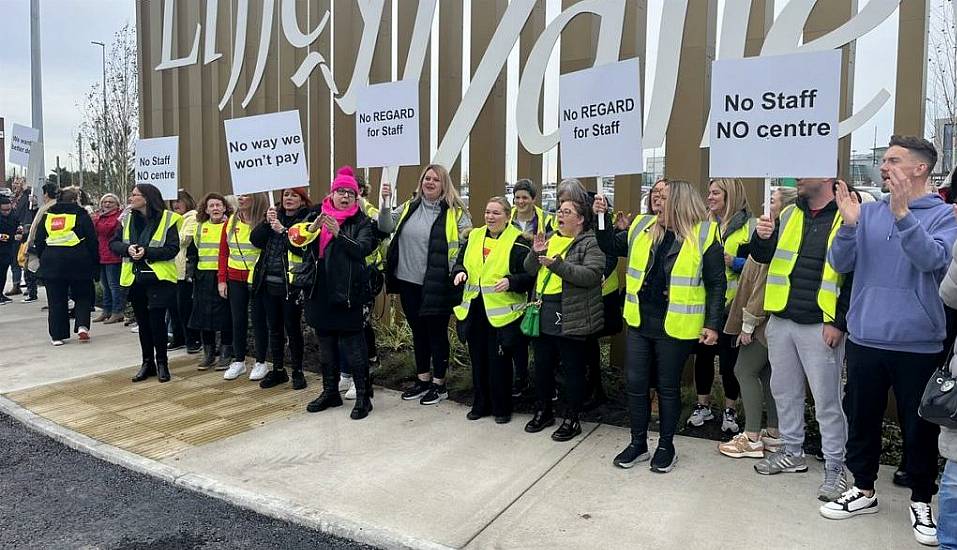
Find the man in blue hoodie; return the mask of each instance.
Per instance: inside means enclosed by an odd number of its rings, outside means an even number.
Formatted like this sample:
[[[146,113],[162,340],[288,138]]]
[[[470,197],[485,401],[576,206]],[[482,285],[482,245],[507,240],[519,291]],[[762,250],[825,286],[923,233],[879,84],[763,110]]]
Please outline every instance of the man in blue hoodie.
[[[881,176],[891,193],[882,201],[861,205],[842,183],[836,195],[843,222],[830,249],[829,260],[837,272],[854,272],[855,278],[848,315],[847,374],[844,403],[849,425],[846,462],[856,484],[837,500],[821,506],[821,514],[828,519],[842,519],[879,510],[874,488],[881,450],[881,429],[889,388],[893,388],[902,425],[906,468],[911,480],[910,520],[916,539],[923,544],[937,545],[936,527],[929,502],[936,491],[938,427],[919,418],[917,411],[925,384],[939,364],[946,327],[944,307],[937,291],[951,261],[951,250],[957,237],[957,219],[952,208],[928,187],[929,174],[938,157],[932,144],[916,136],[893,136],[881,166]]]

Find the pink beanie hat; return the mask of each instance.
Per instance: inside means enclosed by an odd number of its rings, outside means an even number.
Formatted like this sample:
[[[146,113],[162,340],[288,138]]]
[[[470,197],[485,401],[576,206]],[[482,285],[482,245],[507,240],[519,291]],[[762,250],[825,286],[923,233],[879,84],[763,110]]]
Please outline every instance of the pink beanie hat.
[[[335,178],[331,184],[330,192],[334,192],[338,189],[344,188],[349,189],[355,192],[358,197],[359,192],[359,188],[354,176],[354,170],[349,166],[343,166],[338,170]]]

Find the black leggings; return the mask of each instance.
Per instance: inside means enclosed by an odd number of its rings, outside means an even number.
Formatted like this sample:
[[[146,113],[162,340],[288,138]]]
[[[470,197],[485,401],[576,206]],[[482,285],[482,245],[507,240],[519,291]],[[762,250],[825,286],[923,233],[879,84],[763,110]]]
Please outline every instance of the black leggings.
[[[264,363],[266,359],[269,334],[267,326],[265,307],[265,292],[252,293],[250,287],[246,282],[234,281],[227,281],[227,296],[229,301],[232,324],[233,360],[237,362],[244,362],[248,352],[248,329],[251,309],[256,362]]]
[[[167,307],[154,307],[160,304],[153,304],[154,308],[150,306],[146,287],[134,282],[129,288],[129,300],[132,305],[138,328],[138,334],[142,355],[143,362],[155,362],[161,364],[168,364],[166,320]],[[173,283],[162,282],[154,284],[161,285],[173,285]],[[170,290],[175,293],[175,288]]]
[[[202,344],[216,346],[216,335],[217,331],[207,330],[200,331]],[[225,346],[229,346],[233,345],[232,330],[224,330],[220,332],[220,345]]]
[[[737,400],[740,396],[740,386],[734,372],[734,368],[739,350],[735,346],[736,336],[719,332],[718,342],[712,346],[701,344],[696,345],[694,349],[695,357],[695,383],[697,395],[710,395],[715,377],[714,360],[717,355],[719,362],[719,370],[721,375],[725,397],[730,400]]]
[[[535,363],[535,385],[538,407],[550,411],[555,389],[556,371],[560,364],[564,372],[564,388],[567,410],[565,415],[576,419],[582,408],[586,391],[586,348],[584,340],[573,339],[543,334],[533,340]]]
[[[449,361],[450,347],[448,337],[449,315],[419,315],[423,299],[423,286],[401,281],[400,292],[400,300],[403,312],[412,332],[416,367],[416,374],[421,375],[428,374],[430,370],[430,361],[434,377],[441,380],[446,377]]]
[[[188,327],[188,323],[192,313],[193,293],[193,281],[181,280],[176,283],[176,296],[175,309],[170,310],[170,320],[173,343],[184,344],[193,347],[200,342],[200,331]]]
[[[292,299],[288,299],[283,295],[275,295],[264,289],[266,315],[269,333],[269,344],[271,349],[274,369],[283,369],[284,363],[286,337],[288,339],[293,370],[302,370],[303,366],[304,342],[302,327],[302,306],[298,304]]]
[[[660,442],[668,445],[672,444],[681,412],[680,385],[683,368],[697,341],[691,340],[679,340],[668,337],[651,337],[641,334],[640,329],[628,327],[626,338],[626,393],[631,424],[632,440],[641,443],[646,442],[650,413],[649,390],[653,364],[656,369],[660,424]]]

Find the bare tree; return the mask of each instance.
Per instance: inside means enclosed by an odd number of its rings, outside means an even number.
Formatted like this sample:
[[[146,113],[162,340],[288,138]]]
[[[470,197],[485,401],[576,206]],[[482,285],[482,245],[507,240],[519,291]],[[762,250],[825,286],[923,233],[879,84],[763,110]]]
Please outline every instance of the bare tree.
[[[84,153],[85,161],[90,168],[102,168],[106,182],[98,181],[88,186],[95,192],[112,192],[124,197],[133,184],[133,169],[135,141],[138,135],[138,75],[136,29],[133,25],[127,24],[115,34],[112,43],[108,44],[106,60],[106,108],[104,113],[103,83],[99,80],[93,85],[79,108],[84,112],[84,119],[77,131],[89,146]]]
[[[931,137],[937,147],[942,150],[944,145],[944,137],[941,132],[946,123],[957,127],[957,27],[955,27],[956,0],[934,0],[930,13],[928,61],[928,87],[927,92],[928,102],[926,126]]]

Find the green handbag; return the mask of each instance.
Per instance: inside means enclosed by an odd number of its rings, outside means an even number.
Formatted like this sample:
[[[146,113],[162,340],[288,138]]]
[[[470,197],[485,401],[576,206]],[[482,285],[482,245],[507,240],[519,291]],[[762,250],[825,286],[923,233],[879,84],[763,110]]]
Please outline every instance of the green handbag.
[[[541,298],[533,302],[529,302],[524,309],[524,313],[520,328],[522,332],[525,336],[534,338],[540,336],[540,316]],[[549,270],[543,281],[543,289],[547,286],[548,281],[552,274]]]

